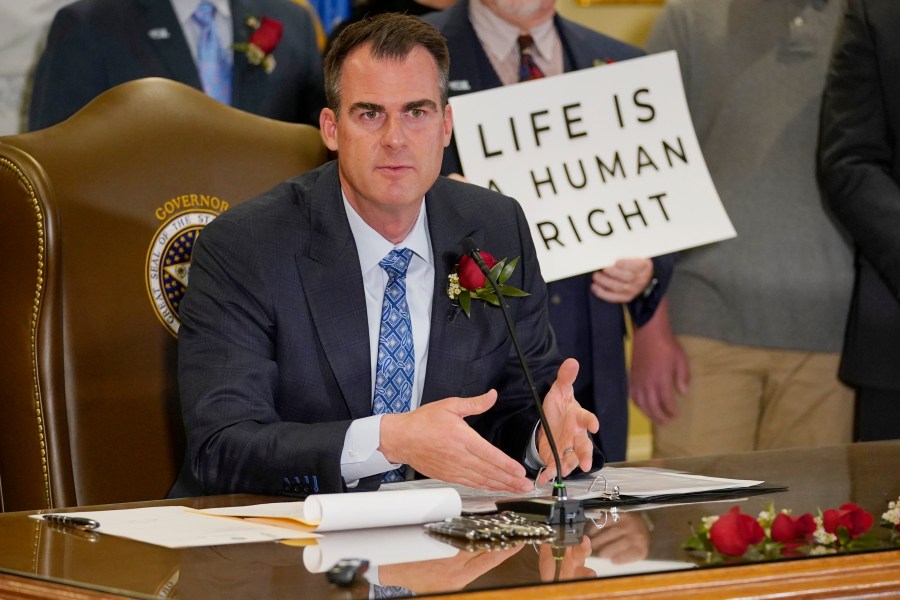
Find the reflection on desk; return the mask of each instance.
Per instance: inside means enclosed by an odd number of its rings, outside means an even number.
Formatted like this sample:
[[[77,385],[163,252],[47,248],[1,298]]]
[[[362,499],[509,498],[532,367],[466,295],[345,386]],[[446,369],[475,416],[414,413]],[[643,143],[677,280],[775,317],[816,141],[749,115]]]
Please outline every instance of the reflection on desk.
[[[9,589],[28,590],[32,597],[104,598],[106,593],[201,600],[209,598],[368,598],[375,585],[422,594],[459,592],[475,593],[480,600],[509,597],[509,587],[523,587],[515,594],[524,598],[548,598],[641,592],[645,598],[665,598],[697,594],[707,586],[721,596],[790,593],[794,596],[840,588],[845,595],[900,591],[900,550],[811,559],[790,560],[712,569],[698,566],[681,547],[692,525],[708,514],[720,514],[737,504],[746,514],[756,514],[770,503],[802,513],[853,501],[879,518],[890,500],[900,497],[900,482],[893,474],[900,459],[900,442],[885,442],[812,450],[793,450],[648,462],[644,464],[726,477],[765,479],[789,485],[789,491],[722,503],[669,506],[644,511],[622,512],[589,522],[557,544],[518,543],[492,550],[478,547],[470,550],[435,539],[416,527],[326,534],[315,547],[296,547],[281,543],[261,543],[182,549],[167,549],[104,535],[93,541],[27,517],[29,513],[0,513],[0,597]],[[375,568],[351,588],[338,588],[328,582],[323,572],[337,558],[369,558]],[[256,496],[236,496],[190,499],[192,507],[250,504],[275,500]],[[650,568],[653,574],[626,575]]]

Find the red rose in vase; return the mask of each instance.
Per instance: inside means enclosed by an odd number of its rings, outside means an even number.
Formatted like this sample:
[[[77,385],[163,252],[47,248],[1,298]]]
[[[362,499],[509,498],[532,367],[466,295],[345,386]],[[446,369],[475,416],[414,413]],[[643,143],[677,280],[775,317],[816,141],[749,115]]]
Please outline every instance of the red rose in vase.
[[[709,533],[709,539],[717,551],[728,556],[742,556],[750,546],[758,544],[763,541],[765,534],[764,530],[754,518],[741,513],[738,507],[734,507],[727,513],[721,516],[711,527]]]
[[[848,503],[843,505],[838,509],[832,509],[826,510],[823,514],[823,526],[826,532],[837,535],[837,531],[839,527],[844,527],[849,535],[850,539],[855,539],[865,533],[872,527],[873,521],[873,516],[862,509],[854,503]]]
[[[476,262],[467,255],[465,255],[460,258],[457,270],[460,286],[465,289],[471,291],[479,289],[485,286],[486,278]],[[498,262],[491,254],[484,252],[479,252],[489,270]]]

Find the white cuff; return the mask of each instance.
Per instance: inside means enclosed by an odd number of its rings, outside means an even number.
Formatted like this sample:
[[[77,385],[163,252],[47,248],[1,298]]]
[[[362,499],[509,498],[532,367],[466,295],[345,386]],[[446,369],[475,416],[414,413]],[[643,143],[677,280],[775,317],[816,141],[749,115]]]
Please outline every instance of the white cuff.
[[[540,425],[540,420],[533,429],[530,441],[526,449],[524,460],[526,466],[534,470],[540,470],[546,466],[540,457],[536,444],[536,436],[537,430]]]
[[[341,474],[348,487],[355,487],[359,479],[394,469],[401,465],[390,463],[378,449],[380,442],[380,423],[382,415],[375,415],[352,421],[346,434],[341,457]]]

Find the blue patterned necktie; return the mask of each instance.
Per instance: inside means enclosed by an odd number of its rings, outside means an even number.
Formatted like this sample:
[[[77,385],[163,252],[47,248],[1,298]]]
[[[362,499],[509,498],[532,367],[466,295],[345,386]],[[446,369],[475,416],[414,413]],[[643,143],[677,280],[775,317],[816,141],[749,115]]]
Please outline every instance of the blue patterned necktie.
[[[221,44],[217,32],[215,21],[216,7],[211,3],[205,0],[198,5],[191,18],[200,26],[200,34],[197,46],[197,65],[204,92],[209,96],[225,104],[231,104],[231,67],[228,54]]]
[[[414,596],[413,592],[407,588],[396,586],[389,586],[373,585],[373,592],[372,596],[375,600],[398,598],[408,598]]]
[[[528,81],[535,79],[543,78],[545,75],[536,63],[533,55],[534,41],[530,35],[525,34],[518,36],[518,42],[520,54],[519,82]]]
[[[410,314],[406,294],[406,274],[413,252],[408,248],[400,250],[393,249],[379,264],[389,276],[385,290],[381,318],[373,404],[373,414],[384,414],[408,412],[411,406],[413,378],[415,366],[415,357]],[[401,481],[405,476],[405,465],[383,474],[382,480],[386,482]]]

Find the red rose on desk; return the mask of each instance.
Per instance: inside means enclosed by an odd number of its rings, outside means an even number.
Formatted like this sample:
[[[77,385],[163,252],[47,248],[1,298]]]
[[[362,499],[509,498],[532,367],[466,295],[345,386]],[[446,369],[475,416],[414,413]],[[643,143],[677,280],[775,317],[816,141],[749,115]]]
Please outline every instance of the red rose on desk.
[[[817,525],[811,514],[807,513],[795,518],[783,511],[777,515],[771,525],[771,537],[773,541],[783,544],[781,551],[781,556],[796,556],[801,554],[800,550],[808,545],[813,538]]]
[[[873,521],[873,516],[862,509],[854,503],[846,503],[838,509],[830,509],[825,511],[822,516],[825,531],[832,534],[839,535],[838,528],[842,527],[846,529],[847,533],[851,539],[855,539],[865,533],[872,527]]]
[[[740,513],[738,506],[721,516],[707,516],[702,518],[700,527],[693,528],[693,535],[682,545],[685,550],[702,554],[702,560],[713,563],[739,556],[746,560],[774,559],[789,556],[807,556],[829,554],[841,551],[853,551],[884,547],[883,543],[871,529],[874,517],[855,504],[847,503],[837,509],[819,510],[816,518],[807,513],[795,518],[787,508],[777,512],[771,503],[756,519]],[[888,505],[889,510],[882,515],[883,523],[891,528],[900,525],[900,499]],[[899,531],[894,539],[895,545],[900,538]]]
[[[484,287],[486,283],[486,278],[476,262],[469,255],[465,255],[460,258],[457,269],[460,285],[467,290],[477,290]],[[498,262],[491,254],[484,252],[479,252],[482,258],[489,269],[493,268]]]
[[[786,513],[779,513],[775,518],[772,524],[771,531],[771,536],[774,541],[787,544],[798,542],[807,542],[816,530],[816,524],[812,516],[808,513],[804,514],[799,517],[795,518]]]
[[[741,513],[739,507],[733,507],[729,512],[721,516],[712,526],[709,532],[709,538],[716,550],[722,554],[730,556],[742,556],[749,547],[761,543],[765,537],[765,532],[758,522],[752,517]]]
[[[266,55],[270,54],[278,45],[282,37],[283,25],[278,21],[267,17],[263,17],[259,26],[250,37],[249,42],[255,45]]]

